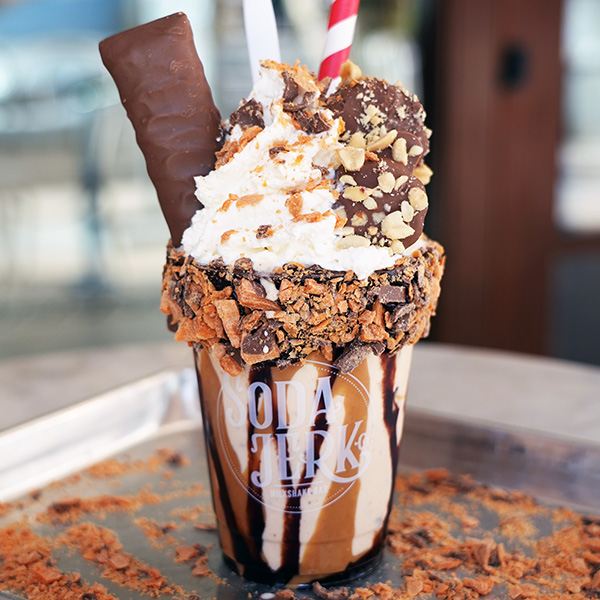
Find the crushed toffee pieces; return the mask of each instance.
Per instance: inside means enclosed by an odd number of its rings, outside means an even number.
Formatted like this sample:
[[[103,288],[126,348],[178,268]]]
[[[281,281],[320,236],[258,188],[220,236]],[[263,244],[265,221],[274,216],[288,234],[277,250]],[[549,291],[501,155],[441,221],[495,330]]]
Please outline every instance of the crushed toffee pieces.
[[[411,598],[450,600],[475,600],[479,598],[566,600],[590,600],[600,597],[600,516],[583,515],[566,508],[541,505],[531,495],[475,483],[469,476],[452,474],[444,469],[433,469],[420,473],[400,473],[396,479],[396,498],[386,545],[390,556],[398,560],[400,584],[368,578],[351,586],[326,586],[316,582],[306,591],[276,588],[247,595],[254,600],[300,600],[307,597],[328,600],[404,600]],[[10,523],[0,528],[0,591],[17,594],[30,600],[125,600],[131,593],[150,598],[185,600],[208,599],[177,584],[177,569],[190,570],[198,582],[208,577],[214,579],[217,598],[219,585],[233,598],[235,585],[217,577],[211,567],[206,546],[182,541],[179,531],[186,519],[199,517],[208,507],[202,506],[188,514],[160,509],[156,521],[138,516],[144,506],[160,507],[175,494],[191,493],[170,477],[163,490],[138,490],[134,503],[110,494],[87,499],[72,497],[43,506],[46,495],[66,490],[78,474],[9,504],[0,504],[0,515]],[[160,477],[173,466],[159,453],[144,461],[110,459],[85,472],[90,477],[113,487],[129,474],[153,473]],[[106,511],[130,514],[153,548],[157,564],[146,563],[128,550],[128,541],[103,523]],[[98,567],[97,581],[86,580],[79,572],[63,570],[65,550]],[[214,529],[214,522],[198,522],[198,529]],[[117,586],[118,592],[107,590],[108,582]]]
[[[242,372],[243,366],[270,361],[281,368],[302,362],[313,352],[318,351],[344,373],[352,371],[368,353],[393,353],[405,345],[412,344],[428,333],[430,318],[434,313],[440,289],[439,283],[445,258],[441,246],[429,240],[411,256],[401,257],[394,268],[377,272],[366,280],[358,280],[353,273],[337,273],[314,267],[310,268],[289,264],[270,277],[278,289],[278,300],[269,300],[260,275],[255,272],[250,261],[241,259],[231,268],[217,261],[203,267],[180,251],[170,248],[165,269],[161,310],[168,315],[177,340],[205,346],[225,371],[234,376]]]

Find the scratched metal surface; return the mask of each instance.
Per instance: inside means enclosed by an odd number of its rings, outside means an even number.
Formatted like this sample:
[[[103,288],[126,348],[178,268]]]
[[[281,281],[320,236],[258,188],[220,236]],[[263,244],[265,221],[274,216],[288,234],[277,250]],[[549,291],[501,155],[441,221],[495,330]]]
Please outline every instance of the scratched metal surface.
[[[22,509],[14,509],[0,519],[0,529],[27,515],[36,534],[55,537],[65,526],[36,523],[35,515],[63,496],[97,497],[103,494],[132,495],[145,487],[163,496],[175,496],[133,512],[108,513],[103,519],[91,513],[85,519],[116,531],[125,551],[160,570],[169,580],[203,599],[240,600],[274,591],[270,586],[249,583],[231,572],[222,561],[216,531],[195,529],[193,522],[180,519],[184,511],[212,510],[195,378],[191,370],[160,374],[0,434],[0,502],[29,497],[29,491],[43,489],[38,502],[27,501]],[[470,473],[476,480],[533,494],[541,500],[588,511],[598,511],[600,494],[600,447],[576,445],[569,441],[543,438],[527,432],[506,431],[409,411],[406,417],[400,469],[410,470],[444,466],[454,473]],[[177,520],[178,530],[171,532],[178,545],[200,543],[208,548],[208,564],[217,578],[192,576],[190,565],[174,563],[174,544],[161,549],[153,547],[136,521],[142,516],[162,523]],[[154,472],[132,470],[117,477],[101,479],[87,475],[84,469],[112,455],[130,463],[152,457],[162,447],[187,455],[191,464],[172,468],[173,478],[166,478],[165,467]],[[79,572],[87,582],[99,581],[120,600],[140,600],[147,597],[104,579],[99,568],[76,553],[61,550],[56,556],[56,565],[66,572]],[[387,551],[377,570],[350,585],[354,588],[385,580],[398,587],[402,582],[401,559]],[[476,511],[480,524],[479,535],[497,528],[499,518],[484,506],[474,506],[472,499],[464,500],[466,511]],[[535,524],[540,537],[551,532],[552,522],[539,519]],[[437,509],[424,504],[418,507],[399,507],[402,515],[414,510]],[[499,585],[489,597],[500,597],[507,592]],[[307,598],[316,598],[309,589],[297,593]],[[0,590],[0,598],[19,598]],[[67,476],[84,471],[77,480]],[[453,502],[464,502],[458,493]]]

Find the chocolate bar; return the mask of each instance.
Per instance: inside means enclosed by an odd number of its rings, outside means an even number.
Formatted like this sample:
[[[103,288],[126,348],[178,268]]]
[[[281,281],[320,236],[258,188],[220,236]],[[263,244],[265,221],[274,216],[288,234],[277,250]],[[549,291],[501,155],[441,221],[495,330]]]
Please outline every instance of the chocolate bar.
[[[104,64],[116,83],[121,100],[134,127],[138,144],[145,158],[149,176],[156,189],[161,207],[175,247],[179,246],[183,232],[188,226],[193,215],[202,205],[196,197],[194,177],[208,174],[215,166],[215,153],[221,146],[221,119],[194,45],[191,27],[185,13],[176,13],[107,38],[100,43],[100,53]]]

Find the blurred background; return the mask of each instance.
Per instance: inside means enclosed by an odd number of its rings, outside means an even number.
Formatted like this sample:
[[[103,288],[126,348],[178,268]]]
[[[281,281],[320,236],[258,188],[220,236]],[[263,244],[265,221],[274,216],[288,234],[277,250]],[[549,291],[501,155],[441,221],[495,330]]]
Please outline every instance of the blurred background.
[[[370,74],[401,82],[420,95],[435,133],[429,162],[434,170],[426,231],[445,245],[449,257],[444,289],[431,340],[514,350],[600,364],[600,69],[600,1],[589,0],[362,0],[351,58]],[[102,345],[171,340],[159,308],[161,273],[168,234],[139,150],[112,83],[100,61],[96,45],[104,37],[140,23],[181,10],[188,14],[216,101],[223,115],[229,114],[251,87],[240,0],[0,0],[0,358]],[[283,59],[291,63],[297,58],[317,71],[323,46],[329,7],[327,0],[276,0]]]

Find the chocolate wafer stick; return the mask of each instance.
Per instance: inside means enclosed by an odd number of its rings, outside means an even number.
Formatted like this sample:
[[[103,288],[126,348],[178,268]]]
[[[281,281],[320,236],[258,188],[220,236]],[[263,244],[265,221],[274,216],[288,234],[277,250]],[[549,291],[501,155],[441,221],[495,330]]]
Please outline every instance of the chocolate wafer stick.
[[[100,44],[100,53],[104,64],[116,83],[123,104],[134,127],[138,144],[145,158],[149,176],[153,183],[175,247],[180,246],[182,232],[189,226],[192,216],[202,206],[195,195],[194,177],[207,174],[215,167],[215,153],[221,146],[221,116],[214,103],[201,61],[197,55],[189,22],[185,14],[177,13],[106,38]]]

